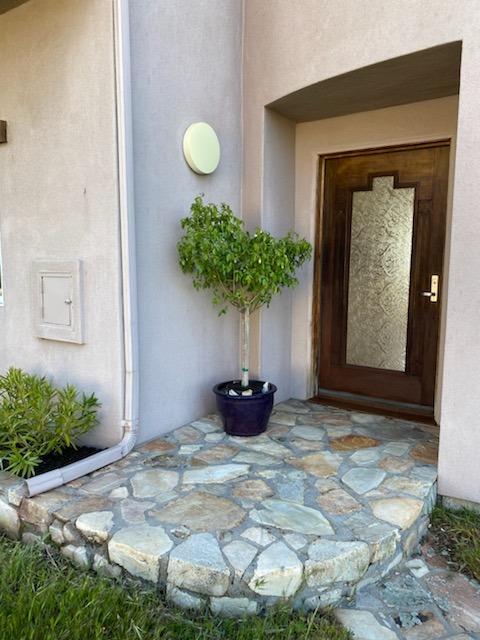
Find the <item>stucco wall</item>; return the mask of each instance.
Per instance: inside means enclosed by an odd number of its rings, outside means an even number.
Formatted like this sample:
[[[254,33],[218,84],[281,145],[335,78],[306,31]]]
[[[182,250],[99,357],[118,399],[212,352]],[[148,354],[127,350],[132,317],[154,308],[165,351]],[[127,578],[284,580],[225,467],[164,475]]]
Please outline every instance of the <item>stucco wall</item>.
[[[264,178],[262,167],[264,140],[264,106],[302,87],[377,62],[449,42],[463,41],[461,79],[449,262],[449,274],[444,344],[444,363],[442,379],[439,485],[441,493],[480,502],[480,484],[478,480],[478,452],[480,445],[478,406],[480,399],[480,362],[476,348],[477,318],[480,307],[480,285],[477,277],[480,267],[478,244],[480,221],[478,210],[480,175],[480,84],[478,76],[480,49],[478,42],[480,15],[476,0],[446,1],[439,11],[438,2],[413,0],[385,2],[374,0],[360,3],[353,0],[337,3],[314,0],[302,0],[301,5],[285,0],[246,0],[245,11],[244,105],[245,131],[244,213],[253,222],[261,222]],[[261,345],[256,359],[260,363]]]
[[[176,244],[181,232],[179,220],[189,213],[190,203],[197,194],[203,193],[208,201],[229,203],[238,213],[240,208],[241,134],[241,77],[242,3],[234,0],[169,1],[144,0],[130,4],[133,99],[133,119],[140,348],[140,440],[146,440],[172,429],[213,409],[214,403],[211,388],[216,382],[238,376],[238,320],[232,311],[219,319],[208,294],[193,290],[190,278],[181,273],[177,263]],[[182,154],[182,138],[187,126],[196,121],[207,121],[217,130],[223,154],[217,171],[209,176],[198,176],[187,167]]]
[[[265,142],[263,163],[265,180],[263,192],[262,225],[277,237],[284,235],[294,227],[295,187],[295,125],[289,120],[267,109],[265,113]],[[285,289],[280,296],[275,296],[269,308],[265,308],[260,312],[261,323],[253,321],[260,331],[260,339],[262,346],[260,369],[263,379],[271,381],[276,384],[278,390],[275,398],[277,402],[292,397],[292,372],[291,349],[292,321],[292,289]]]
[[[109,0],[32,0],[0,16],[0,49],[1,81],[0,118],[8,121],[8,143],[0,145],[0,226],[3,262],[5,306],[0,309],[0,370],[12,365],[52,376],[58,384],[69,381],[90,392],[95,391],[102,403],[102,423],[95,434],[86,439],[105,447],[121,439],[122,393],[120,279],[118,243],[118,221],[112,4]],[[84,264],[84,312],[85,344],[81,345],[38,339],[33,334],[29,276],[32,261],[40,259],[57,260],[81,259]]]

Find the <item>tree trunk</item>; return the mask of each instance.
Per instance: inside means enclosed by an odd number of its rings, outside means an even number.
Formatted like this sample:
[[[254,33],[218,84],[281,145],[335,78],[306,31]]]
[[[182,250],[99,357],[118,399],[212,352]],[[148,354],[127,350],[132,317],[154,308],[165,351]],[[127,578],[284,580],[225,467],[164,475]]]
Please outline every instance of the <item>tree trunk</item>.
[[[242,344],[241,360],[242,372],[242,388],[248,388],[249,384],[249,365],[250,343],[250,308],[247,307],[241,311],[241,322]]]

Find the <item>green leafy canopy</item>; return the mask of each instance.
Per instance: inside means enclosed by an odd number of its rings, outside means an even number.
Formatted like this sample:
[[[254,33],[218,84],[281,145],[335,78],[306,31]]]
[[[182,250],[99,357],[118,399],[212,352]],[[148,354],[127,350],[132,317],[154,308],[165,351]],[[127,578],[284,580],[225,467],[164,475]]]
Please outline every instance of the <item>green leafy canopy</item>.
[[[269,305],[273,297],[283,288],[297,286],[296,270],[311,257],[312,250],[309,243],[291,232],[283,238],[277,239],[259,228],[252,234],[245,230],[243,221],[235,216],[227,204],[204,204],[202,196],[197,196],[191,206],[191,215],[181,220],[181,225],[185,233],[178,243],[179,264],[183,272],[192,274],[194,287],[198,289],[212,289],[214,304],[228,303],[241,311],[247,308],[252,312],[264,305]],[[225,313],[227,306],[223,306],[219,314]]]

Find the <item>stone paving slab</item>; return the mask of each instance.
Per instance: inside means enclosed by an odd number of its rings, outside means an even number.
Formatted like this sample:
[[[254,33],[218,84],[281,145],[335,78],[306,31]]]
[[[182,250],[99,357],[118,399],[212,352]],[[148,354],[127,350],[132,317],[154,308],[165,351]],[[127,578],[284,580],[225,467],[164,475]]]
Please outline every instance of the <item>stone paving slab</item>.
[[[214,611],[251,613],[287,597],[299,608],[344,604],[360,589],[373,588],[416,550],[428,523],[428,516],[436,499],[435,433],[418,424],[295,400],[276,405],[266,433],[252,438],[237,438],[226,435],[216,414],[197,420],[133,451],[125,459],[62,487],[34,498],[22,497],[21,482],[4,473],[0,477],[0,528],[9,535],[29,542],[43,538],[80,566],[95,568],[99,573],[145,580],[165,588],[169,599],[190,609],[209,605]],[[445,586],[434,581],[431,587],[440,594]],[[461,628],[452,612],[450,624]]]

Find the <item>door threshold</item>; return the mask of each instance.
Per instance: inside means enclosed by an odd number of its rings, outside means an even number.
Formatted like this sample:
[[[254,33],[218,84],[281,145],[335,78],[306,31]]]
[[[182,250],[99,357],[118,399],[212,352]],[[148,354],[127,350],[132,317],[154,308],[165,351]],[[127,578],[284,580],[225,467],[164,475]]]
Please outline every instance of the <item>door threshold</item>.
[[[333,406],[338,408],[392,417],[408,421],[418,422],[424,424],[437,426],[434,417],[433,407],[421,405],[401,403],[385,399],[368,397],[339,391],[324,389],[319,389],[314,397],[310,398],[309,401],[315,403]]]

